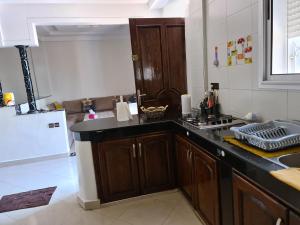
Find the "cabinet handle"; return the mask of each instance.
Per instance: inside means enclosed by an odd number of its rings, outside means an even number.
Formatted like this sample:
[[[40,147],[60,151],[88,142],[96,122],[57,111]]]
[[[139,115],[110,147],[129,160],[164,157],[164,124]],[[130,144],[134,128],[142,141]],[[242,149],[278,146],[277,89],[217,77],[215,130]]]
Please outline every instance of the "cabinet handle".
[[[282,219],[280,218],[278,218],[276,224],[277,225],[281,225],[282,223]]]
[[[133,155],[133,158],[136,158],[136,147],[134,143],[133,145],[133,153],[132,151]]]
[[[191,150],[190,152],[190,157],[189,155],[190,160],[192,160],[192,156],[193,152]]]
[[[217,149],[217,156],[220,157],[225,157],[226,155],[226,154],[223,150],[219,149]]]
[[[142,147],[141,143],[137,144],[139,145],[139,156],[141,159],[142,155]]]
[[[142,104],[142,97],[146,96],[146,94],[141,94],[141,92],[138,88],[137,92],[137,96],[138,100],[137,101],[139,106],[143,105]]]

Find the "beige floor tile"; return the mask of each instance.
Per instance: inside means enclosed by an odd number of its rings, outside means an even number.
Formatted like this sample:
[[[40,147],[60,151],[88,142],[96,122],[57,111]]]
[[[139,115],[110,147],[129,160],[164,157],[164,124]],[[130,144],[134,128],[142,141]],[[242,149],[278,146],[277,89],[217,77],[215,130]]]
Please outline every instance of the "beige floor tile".
[[[181,202],[186,199],[185,198],[181,193],[182,192],[176,191],[168,193],[163,193],[153,197],[153,199],[159,199],[157,200],[161,201],[171,204],[175,206],[180,202]]]
[[[78,204],[69,204],[62,202],[49,206],[45,209],[24,217],[12,218],[13,219],[18,219],[12,225],[110,225],[114,220],[113,218],[106,216],[100,214],[95,211],[86,211],[79,207]]]
[[[96,213],[98,213],[102,215],[107,216],[114,218],[118,218],[133,204],[135,203],[133,202],[134,203],[129,202],[131,203],[117,203],[116,205],[106,206],[102,208],[93,211]]]
[[[13,222],[13,220],[3,214],[0,214],[0,225],[5,225],[9,224]]]
[[[203,225],[205,224],[201,223],[199,219],[192,210],[189,206],[185,206],[181,205],[174,210],[164,223],[163,225]],[[185,204],[187,203],[183,203],[181,204]]]
[[[78,204],[76,195],[78,188],[76,169],[76,157],[54,160],[5,168],[0,168],[0,184],[3,184],[0,188],[0,194],[12,193],[31,190],[37,187],[41,187],[45,188],[49,185],[55,185],[57,188],[49,204],[50,205],[28,209],[14,211],[0,214],[0,225],[202,225],[194,214],[193,210],[187,201],[181,193],[176,191],[165,192],[120,202],[106,206],[98,210],[88,211],[83,210]],[[56,171],[51,173],[47,171]]]
[[[144,200],[140,202],[129,207],[120,218],[122,220],[134,225],[159,225],[163,223],[168,217],[174,208],[169,206],[171,205],[165,202],[164,202],[157,199],[151,199],[147,200]]]
[[[117,219],[118,220],[114,220],[110,225],[133,225],[129,223],[128,222]]]

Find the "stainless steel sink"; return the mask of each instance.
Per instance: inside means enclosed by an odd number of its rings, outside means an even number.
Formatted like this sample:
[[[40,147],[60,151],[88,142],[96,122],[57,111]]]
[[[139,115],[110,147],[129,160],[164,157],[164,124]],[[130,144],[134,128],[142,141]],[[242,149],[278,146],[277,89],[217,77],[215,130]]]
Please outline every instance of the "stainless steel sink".
[[[300,153],[292,153],[294,154],[289,154],[278,157],[272,158],[264,158],[282,167],[286,168],[293,167],[300,168]]]
[[[300,153],[294,153],[296,154],[291,154],[282,156],[278,158],[278,161],[282,164],[287,166],[288,167],[295,167],[300,168]]]

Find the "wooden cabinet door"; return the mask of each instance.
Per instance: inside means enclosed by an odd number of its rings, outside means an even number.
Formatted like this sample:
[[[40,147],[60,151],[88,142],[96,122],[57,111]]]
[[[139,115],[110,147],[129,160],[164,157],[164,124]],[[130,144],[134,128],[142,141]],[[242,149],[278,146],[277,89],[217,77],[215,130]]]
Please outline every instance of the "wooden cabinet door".
[[[192,171],[192,166],[191,153],[190,149],[191,147],[188,141],[183,138],[179,136],[176,136],[175,145],[176,145],[177,171],[177,179],[178,185],[185,194],[187,198],[192,199],[193,195]]]
[[[246,180],[234,173],[233,178],[233,185],[234,207],[234,217],[235,225],[273,225],[278,224],[283,225],[287,225],[287,208],[265,193],[257,187],[250,183]],[[281,220],[281,223],[278,222]]]
[[[129,138],[131,139],[126,139],[110,141],[106,141],[98,144],[98,152],[100,172],[100,176],[103,195],[102,197],[104,202],[112,201],[131,197],[136,196],[140,194],[139,183],[139,178],[137,162],[136,157],[137,157],[136,148],[136,144],[135,139]]]
[[[205,220],[208,225],[220,225],[220,216],[219,193],[218,176],[217,165],[217,161],[211,157],[198,147],[192,145],[191,149],[193,153],[193,182],[195,186],[194,199],[193,198],[194,205],[196,209],[200,215]]]
[[[145,19],[129,19],[131,38],[132,50],[136,85],[138,101],[138,105],[149,106],[158,106],[168,104],[170,108],[179,107],[181,94],[185,94],[187,91],[186,66],[185,43],[185,23],[183,18],[149,18]]]
[[[174,175],[173,170],[172,158],[171,135],[167,133],[159,133],[157,134],[147,135],[137,138],[140,178],[141,185],[141,189],[144,194],[160,191],[172,188],[173,186]]]
[[[289,225],[300,225],[300,216],[299,216],[292,212],[290,212],[289,221]]]
[[[175,20],[175,22],[171,21],[165,24],[166,49],[168,58],[167,60],[168,70],[168,86],[170,89],[172,91],[179,94],[185,94],[187,91],[186,65],[185,38],[185,25],[183,20]]]

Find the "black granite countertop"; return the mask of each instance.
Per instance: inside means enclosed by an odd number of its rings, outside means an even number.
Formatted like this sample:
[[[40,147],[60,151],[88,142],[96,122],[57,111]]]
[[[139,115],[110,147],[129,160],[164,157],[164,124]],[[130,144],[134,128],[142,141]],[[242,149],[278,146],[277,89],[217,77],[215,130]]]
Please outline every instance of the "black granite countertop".
[[[86,121],[73,125],[70,130],[74,132],[74,136],[77,141],[100,141],[108,137],[123,137],[140,134],[142,132],[147,132],[163,130],[172,130],[185,135],[188,133],[188,138],[201,146],[204,146],[213,155],[218,158],[223,162],[229,165],[234,169],[248,177],[262,187],[272,195],[276,196],[278,198],[288,206],[300,213],[300,193],[299,191],[276,179],[270,175],[270,171],[282,169],[282,167],[266,159],[257,156],[240,148],[223,141],[223,136],[232,135],[231,130],[217,129],[201,130],[193,127],[180,120],[175,117],[167,118],[155,121],[144,121],[140,116],[134,116],[132,121],[119,122],[114,118],[99,119]],[[221,157],[219,154],[220,149],[225,152],[225,157]]]
[[[106,118],[91,120],[89,120],[74,124],[70,129],[74,132],[76,133],[89,132],[102,131],[121,128],[131,127],[138,126],[142,126],[152,124],[160,124],[166,122],[171,122],[175,120],[175,118],[167,118],[159,120],[147,121],[146,121],[141,117],[137,115],[134,115],[132,120],[122,122],[118,122],[115,117]]]

